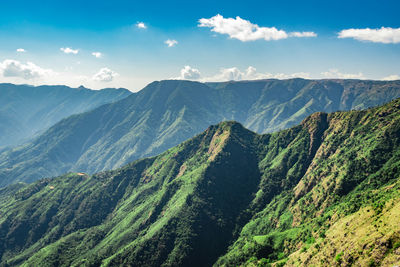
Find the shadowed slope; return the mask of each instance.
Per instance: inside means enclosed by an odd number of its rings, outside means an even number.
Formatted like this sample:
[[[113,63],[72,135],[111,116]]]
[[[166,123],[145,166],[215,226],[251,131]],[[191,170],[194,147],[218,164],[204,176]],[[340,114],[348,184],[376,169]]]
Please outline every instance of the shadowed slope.
[[[258,135],[233,122],[226,122],[210,127],[203,133],[155,157],[136,161],[118,170],[99,173],[91,176],[80,173],[73,173],[52,179],[44,179],[22,188],[12,188],[0,191],[0,252],[2,263],[12,265],[83,266],[115,266],[119,265],[148,266],[227,265],[285,264],[324,265],[374,262],[391,264],[399,260],[397,253],[400,240],[398,225],[389,222],[398,212],[396,204],[399,196],[400,144],[400,99],[383,106],[365,111],[339,112],[330,114],[316,113],[306,119],[298,126],[272,134]],[[356,231],[351,221],[365,220],[373,222],[376,227],[365,227]],[[368,247],[369,253],[357,250]]]
[[[32,142],[18,148],[6,151],[0,154],[0,186],[19,181],[31,182],[43,177],[59,175],[68,171],[81,171],[90,173],[115,168],[142,157],[155,155],[194,136],[204,130],[210,125],[226,120],[237,120],[250,129],[261,133],[283,129],[295,125],[313,112],[322,111],[331,112],[340,109],[362,108],[382,103],[400,95],[400,81],[387,82],[348,80],[322,80],[318,81],[299,79],[289,80],[267,80],[205,84],[187,81],[169,81],[153,82],[139,92],[116,103],[102,106],[92,111],[67,118],[56,125]]]

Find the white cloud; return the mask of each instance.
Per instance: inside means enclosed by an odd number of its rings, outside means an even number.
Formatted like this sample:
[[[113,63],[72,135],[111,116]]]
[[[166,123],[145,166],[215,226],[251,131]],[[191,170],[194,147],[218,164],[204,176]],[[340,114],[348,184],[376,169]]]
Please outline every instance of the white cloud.
[[[238,16],[234,19],[235,18],[224,18],[222,15],[218,14],[217,15],[208,19],[204,18],[199,19],[199,23],[198,27],[206,27],[211,28],[211,31],[222,34],[227,34],[231,38],[237,39],[244,42],[258,40],[263,39],[267,41],[285,39],[289,37],[316,37],[317,35],[313,32],[298,32],[288,33],[283,30],[279,30],[274,27],[261,27],[248,21],[243,19]]]
[[[337,69],[330,69],[329,71],[320,73],[325,77],[328,78],[332,78],[349,79],[365,79],[364,75],[360,72],[357,74],[346,73],[342,73]]]
[[[294,73],[290,74],[280,73],[270,73],[266,72],[266,73],[257,72],[257,69],[251,66],[250,66],[243,72],[236,68],[221,69],[219,74],[211,78],[217,81],[238,80],[236,81],[244,80],[248,80],[271,79],[280,79],[301,78],[309,78],[310,74],[303,72]]]
[[[146,29],[147,27],[145,23],[143,22],[138,22],[136,25],[137,28],[142,29]]]
[[[19,48],[15,50],[18,51],[16,52],[22,53],[26,52],[26,50],[22,48]]]
[[[223,81],[228,81],[233,80],[237,81],[244,80],[271,79],[279,79],[302,78],[310,78],[310,73],[301,72],[289,74],[281,73],[262,73],[257,71],[255,67],[249,66],[246,70],[242,71],[236,67],[227,68],[223,68],[216,74],[212,76],[206,77],[201,80],[205,82],[209,82],[216,81],[214,82]]]
[[[111,82],[115,77],[119,76],[119,74],[113,71],[108,68],[102,68],[94,75],[93,75],[92,79],[96,81],[107,82]]]
[[[225,18],[218,14],[217,15],[208,19],[202,17],[199,21],[199,27],[207,27],[211,28],[211,31],[222,34],[226,34],[233,38],[243,41],[252,41],[260,39],[268,40],[275,40],[284,39],[288,37],[287,33],[285,31],[276,29],[275,27],[261,27],[237,16],[236,19],[230,18]]]
[[[194,80],[198,80],[201,76],[201,74],[199,70],[195,68],[193,68],[187,65],[182,68],[180,72],[180,76],[174,79]]]
[[[389,81],[394,80],[400,80],[400,76],[398,75],[390,75],[381,79],[384,80]]]
[[[168,47],[172,47],[178,44],[178,41],[169,39],[164,42],[164,43],[168,45]]]
[[[198,80],[202,82],[215,82],[232,81],[250,80],[273,79],[290,79],[294,78],[315,79],[320,79],[321,76],[317,77],[311,77],[311,74],[307,72],[283,73],[258,72],[256,68],[252,66],[247,67],[246,69],[242,70],[236,67],[225,68],[221,68],[216,74],[207,76],[202,75],[198,69],[186,66],[180,70],[180,76],[172,79]],[[331,69],[325,72],[321,72],[322,77],[322,78],[335,79],[367,79],[362,72],[356,73],[343,73],[336,69]],[[383,80],[400,80],[400,75],[391,75],[380,79]]]
[[[215,81],[221,81],[238,80],[242,80],[245,75],[245,73],[241,72],[238,68],[234,67],[230,68],[224,68],[219,71],[221,72],[215,75],[216,76],[209,77],[206,79],[211,79]]]
[[[361,41],[368,41],[376,43],[383,43],[387,44],[392,43],[400,43],[400,28],[381,27],[380,29],[372,29],[368,28],[362,29],[346,29],[339,32],[338,38],[352,38]]]
[[[102,53],[100,52],[92,52],[92,55],[96,57],[97,58],[101,58],[102,57]]]
[[[293,32],[289,33],[289,36],[292,37],[300,37],[298,38],[305,37],[317,37],[317,34],[313,32]]]
[[[26,62],[28,63],[24,64],[18,61],[10,59],[7,59],[2,62],[0,62],[0,73],[1,73],[3,77],[16,77],[21,78],[26,80],[38,78],[42,78],[42,77],[55,74],[55,72],[49,69],[45,69],[38,66],[31,62]]]
[[[78,49],[74,49],[67,47],[65,48],[60,48],[61,51],[67,54],[78,54],[79,50]]]

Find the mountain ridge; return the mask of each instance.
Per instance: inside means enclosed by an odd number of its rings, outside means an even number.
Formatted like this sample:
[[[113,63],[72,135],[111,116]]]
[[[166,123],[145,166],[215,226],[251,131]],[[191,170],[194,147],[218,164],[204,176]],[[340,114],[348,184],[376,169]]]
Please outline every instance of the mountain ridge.
[[[57,86],[47,85],[39,86],[17,85],[6,83],[0,83],[0,147],[13,146],[20,144],[27,140],[31,139],[51,126],[60,120],[73,114],[79,113],[93,109],[103,104],[116,101],[128,96],[131,93],[125,89],[116,89],[106,88],[103,90],[93,90],[86,88],[73,88],[66,86]]]
[[[70,173],[54,179],[43,179],[21,189],[18,185],[0,192],[0,242],[0,252],[2,264],[27,266],[45,264],[49,266],[117,266],[121,265],[162,266],[212,265],[221,266],[241,265],[248,266],[275,264],[279,266],[307,265],[311,263],[324,266],[347,264],[393,264],[399,260],[400,235],[394,224],[388,224],[388,220],[400,211],[396,204],[400,190],[399,176],[400,166],[400,98],[386,105],[361,111],[326,113],[315,113],[296,126],[276,133],[259,135],[245,128],[237,122],[224,122],[207,128],[204,132],[157,156],[138,160],[119,169],[95,174]],[[350,221],[366,218],[386,230],[382,239],[376,227],[364,228],[352,245],[336,233],[340,229],[350,236],[355,226]],[[367,246],[368,251],[357,252]],[[325,253],[317,253],[322,247]]]
[[[337,81],[327,80],[315,80],[294,79],[241,82],[231,82],[214,84],[214,88],[198,82],[171,80],[152,83],[142,90],[118,102],[100,107],[90,112],[71,117],[60,122],[34,141],[22,147],[0,153],[0,186],[15,181],[33,181],[39,178],[53,176],[69,171],[75,171],[92,173],[103,170],[112,169],[139,158],[155,155],[199,133],[212,124],[225,120],[237,120],[250,129],[260,133],[286,128],[298,123],[309,114],[319,111],[331,112],[340,109],[358,109],[380,104],[400,95],[400,81],[388,82],[341,80]]]

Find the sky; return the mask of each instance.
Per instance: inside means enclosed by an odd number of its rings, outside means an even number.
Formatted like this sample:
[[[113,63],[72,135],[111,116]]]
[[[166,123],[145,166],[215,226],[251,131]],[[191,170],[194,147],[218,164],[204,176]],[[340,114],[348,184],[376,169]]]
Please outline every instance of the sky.
[[[204,82],[211,81],[244,80],[274,78],[285,79],[296,77],[317,79],[330,78],[375,79],[395,80],[400,79],[400,1],[395,0],[299,1],[249,1],[127,1],[123,0],[103,1],[49,0],[35,1],[1,1],[0,16],[0,82],[37,85],[46,84],[63,84],[74,87],[82,85],[89,88],[123,87],[135,92],[154,80],[175,79],[186,79]]]

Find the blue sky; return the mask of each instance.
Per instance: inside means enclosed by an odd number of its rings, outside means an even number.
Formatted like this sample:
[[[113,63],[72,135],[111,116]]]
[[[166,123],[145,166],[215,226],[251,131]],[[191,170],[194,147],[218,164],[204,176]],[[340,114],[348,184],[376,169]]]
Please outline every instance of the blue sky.
[[[66,84],[72,86],[84,85],[91,88],[124,87],[136,92],[152,80],[178,78],[205,81],[219,81],[232,79],[283,78],[299,77],[318,78],[400,79],[400,3],[396,1],[188,1],[77,1],[3,1],[0,10],[0,82],[8,82],[32,84]]]

